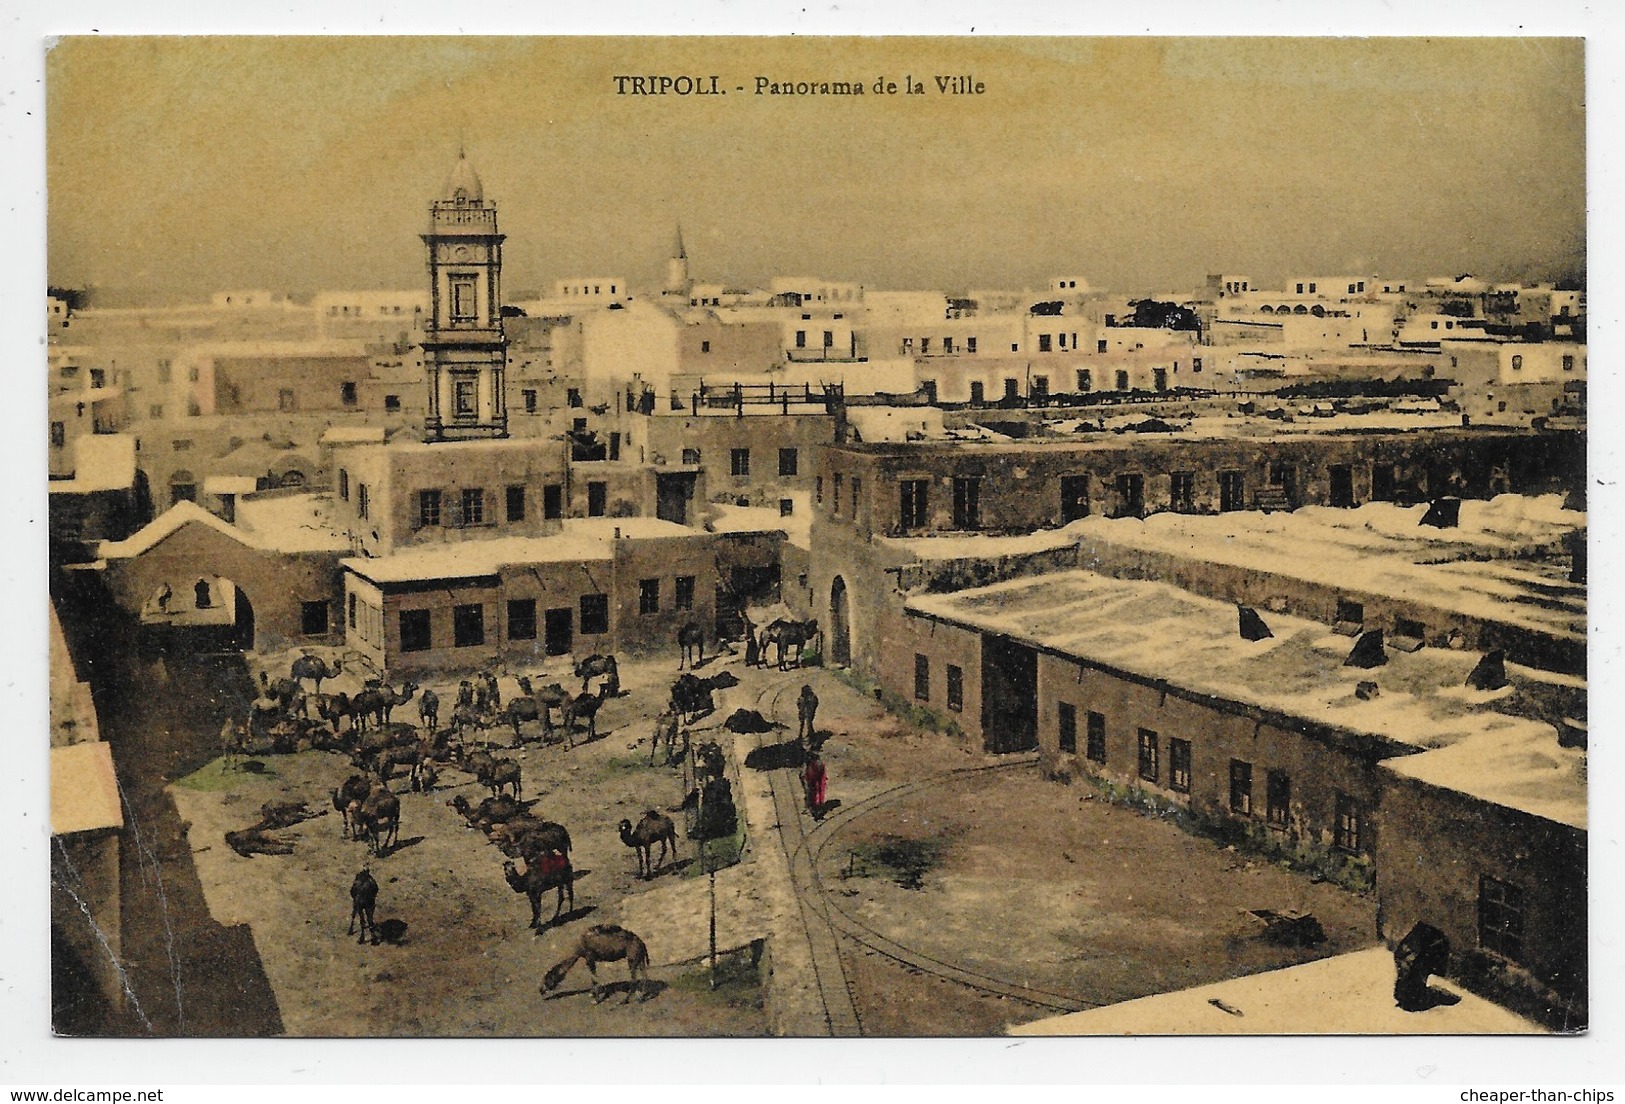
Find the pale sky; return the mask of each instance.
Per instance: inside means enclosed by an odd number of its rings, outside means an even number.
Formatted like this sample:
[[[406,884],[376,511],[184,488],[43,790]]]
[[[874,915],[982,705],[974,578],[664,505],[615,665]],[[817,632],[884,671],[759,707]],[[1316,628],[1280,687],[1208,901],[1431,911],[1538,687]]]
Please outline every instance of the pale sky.
[[[1275,286],[1292,274],[1366,273],[1411,278],[1467,272],[1494,278],[1549,277],[1582,269],[1585,237],[1584,52],[1576,39],[188,38],[65,38],[46,59],[50,282],[198,297],[216,289],[410,288],[422,284],[425,212],[464,143],[508,236],[504,285],[511,296],[571,275],[619,276],[647,286],[658,280],[680,221],[696,279],[750,284],[777,274],[814,275],[880,287],[1031,287],[1062,273],[1131,292],[1186,288],[1221,270]],[[717,74],[725,97],[616,95],[615,74]],[[755,78],[863,82],[864,96],[754,96]],[[961,73],[985,84],[982,95],[941,95],[932,78]],[[873,95],[873,82],[910,75],[928,87],[922,95]]]

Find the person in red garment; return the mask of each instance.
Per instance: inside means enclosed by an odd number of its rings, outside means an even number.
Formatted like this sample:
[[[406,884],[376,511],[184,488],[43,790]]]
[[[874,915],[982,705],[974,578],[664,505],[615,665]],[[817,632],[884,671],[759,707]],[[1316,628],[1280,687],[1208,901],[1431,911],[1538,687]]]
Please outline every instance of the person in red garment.
[[[811,753],[808,758],[803,770],[802,778],[804,786],[808,811],[816,820],[819,816],[826,800],[827,771],[821,759],[816,753]]]

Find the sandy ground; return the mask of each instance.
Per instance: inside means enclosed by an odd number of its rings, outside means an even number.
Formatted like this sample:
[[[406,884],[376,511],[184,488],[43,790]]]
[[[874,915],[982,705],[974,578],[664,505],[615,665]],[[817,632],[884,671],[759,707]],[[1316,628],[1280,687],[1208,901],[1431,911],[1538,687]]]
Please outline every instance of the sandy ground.
[[[618,820],[679,804],[683,786],[676,768],[648,765],[647,736],[676,671],[674,661],[623,665],[623,693],[600,713],[600,739],[572,750],[533,742],[512,751],[539,813],[570,828],[578,877],[576,910],[538,936],[528,932],[529,904],[505,884],[501,854],[445,804],[454,793],[482,797],[469,777],[448,769],[437,794],[402,793],[401,841],[392,854],[371,860],[363,844],[342,839],[335,811],[281,833],[296,843],[293,855],[241,858],[224,845],[223,831],[252,824],[265,800],[293,800],[330,810],[329,794],[352,770],[344,756],[318,751],[262,758],[268,773],[220,774],[216,766],[173,788],[210,912],[221,924],[248,926],[288,1034],[408,1036],[764,1035],[769,1029],[763,1001],[789,977],[757,977],[743,952],[727,959],[729,981],[713,993],[697,957],[705,946],[706,897],[686,839],[676,868],[644,882],[616,831]],[[1086,789],[1041,781],[1034,767],[945,781],[851,821],[825,847],[820,874],[833,903],[863,924],[922,957],[1099,1005],[1298,963],[1373,943],[1373,903],[1191,837],[1164,822],[1092,800]],[[796,694],[803,682],[816,687],[830,798],[849,807],[904,783],[997,761],[940,734],[912,729],[829,671],[750,671],[730,656],[706,665],[705,675],[727,667],[742,679],[693,730],[693,739],[733,738],[718,726],[736,707],[754,708],[783,727],[739,739],[733,770],[749,773],[741,754],[793,738]],[[838,946],[865,1035],[996,1034],[1053,1010],[990,994],[902,965],[842,936]],[[654,967],[647,1000],[592,1002],[583,966],[551,997],[537,991],[542,974],[589,924],[625,921],[648,942]],[[406,925],[398,944],[360,946],[345,934],[350,879],[368,861],[381,886],[377,918]],[[885,868],[855,861],[852,854],[889,837],[938,841],[940,849],[917,888],[902,888]],[[1312,951],[1265,944],[1253,908],[1312,910],[1330,938]],[[720,877],[725,947],[765,928],[743,867]],[[448,713],[456,678],[432,684]],[[415,701],[397,710],[397,719],[417,720]],[[625,968],[612,963],[602,976],[619,983]],[[753,863],[765,841],[752,840],[744,862]]]

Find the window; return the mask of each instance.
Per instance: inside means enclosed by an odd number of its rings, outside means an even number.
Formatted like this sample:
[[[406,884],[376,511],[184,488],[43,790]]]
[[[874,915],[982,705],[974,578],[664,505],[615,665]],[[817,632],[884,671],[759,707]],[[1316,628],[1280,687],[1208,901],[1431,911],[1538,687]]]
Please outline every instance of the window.
[[[508,522],[518,522],[525,520],[525,487],[521,485],[509,485],[506,489],[506,518]]]
[[[929,658],[922,654],[915,654],[914,693],[916,700],[929,701],[930,697],[930,675]]]
[[[1169,788],[1177,792],[1189,793],[1191,788],[1191,745],[1189,741],[1172,737],[1169,742]]]
[[[349,381],[345,381],[341,383],[341,402],[345,405],[354,405],[358,402],[357,393],[357,386],[355,382]]]
[[[1168,390],[1168,370],[1163,367],[1155,367],[1153,370],[1153,385],[1155,390],[1159,392]]]
[[[1573,371],[1575,366],[1575,357],[1572,355],[1563,355],[1561,362],[1562,371],[1567,372]]]
[[[837,472],[834,476],[831,506],[833,515],[839,515],[842,495],[844,488],[844,476]]]
[[[188,367],[188,381],[194,383],[199,382],[200,376],[200,370],[198,365],[194,364]]]
[[[912,355],[914,340],[912,337],[906,337],[902,339],[902,353],[905,355]]]
[[[301,632],[307,636],[327,635],[329,608],[326,600],[315,601],[302,601],[301,606]]]
[[[750,450],[746,448],[735,448],[730,451],[730,474],[735,477],[748,477],[750,473]]]
[[[900,481],[900,527],[905,530],[917,529],[925,526],[927,517],[928,487],[929,483],[924,479],[912,479]]]
[[[462,526],[476,526],[485,524],[484,499],[483,489],[477,488],[468,488],[461,491]]]
[[[1296,294],[1304,294],[1304,284],[1300,282],[1296,284]]]
[[[701,353],[707,353],[711,352],[711,343],[708,339],[701,342]]]
[[[605,516],[607,509],[607,483],[600,481],[592,481],[587,484],[588,498],[588,517],[600,517]]]
[[[1193,373],[1200,373],[1203,369],[1203,358],[1198,357],[1193,359],[1192,368]]]
[[[55,421],[50,424],[50,441],[52,446],[57,447],[61,447],[65,446],[66,437],[65,430],[65,422]]]
[[[538,391],[533,388],[528,388],[521,391],[522,400],[524,412],[528,414],[533,414],[538,412]]]
[[[795,331],[795,347],[803,350],[806,346],[806,331],[802,330]]]
[[[1130,390],[1130,383],[1129,372],[1126,370],[1118,370],[1116,373],[1116,390],[1121,391],[1125,391]]]
[[[822,504],[824,497],[824,480],[822,474],[815,478],[815,504]]]
[[[295,412],[297,408],[297,401],[295,392],[291,389],[280,389],[278,393],[278,407],[280,412]]]
[[[1340,792],[1336,795],[1334,832],[1334,848],[1351,853],[1359,853],[1362,849],[1362,818],[1358,803],[1348,794]]]
[[[609,632],[609,609],[608,596],[602,594],[582,595],[579,602],[580,614],[580,632],[585,635],[599,635]]]
[[[1138,517],[1144,514],[1144,476],[1140,473],[1121,473],[1116,478],[1117,510],[1118,517]]]
[[[476,379],[471,376],[460,375],[453,378],[452,384],[453,392],[453,415],[459,418],[472,418],[476,416],[478,408],[477,404]]]
[[[1158,733],[1143,728],[1138,730],[1138,762],[1139,776],[1146,781],[1156,782],[1159,776],[1159,750]]]
[[[357,627],[357,616],[358,596],[353,592],[347,595],[347,623],[349,628],[353,629]]]
[[[543,486],[543,517],[547,520],[555,520],[562,517],[563,495],[563,487],[558,484],[549,484]]]
[[[963,710],[963,669],[956,665],[948,664],[946,668],[946,703],[949,710],[959,712]]]
[[[964,530],[972,530],[980,527],[979,495],[979,485],[980,481],[978,477],[954,477],[953,482],[954,503],[953,508],[954,528]]]
[[[1052,335],[1048,334],[1042,334],[1038,336],[1039,348],[1039,352],[1048,352],[1052,351]]]
[[[1409,638],[1419,640],[1425,639],[1426,629],[1424,622],[1404,617],[1396,617],[1394,633],[1396,637]]]
[[[1077,718],[1075,706],[1060,701],[1057,705],[1058,715],[1058,735],[1059,751],[1064,754],[1075,754],[1077,750]]]
[[[1515,961],[1521,959],[1524,918],[1523,892],[1520,887],[1483,874],[1479,884],[1478,925],[1479,944],[1484,949]]]
[[[973,336],[966,338],[966,352],[974,355],[977,351],[977,338]]]
[[[482,646],[484,642],[484,606],[479,604],[468,604],[453,606],[454,647],[467,647]]]
[[[1092,371],[1089,369],[1078,369],[1076,373],[1076,390],[1079,392],[1087,392],[1092,390]]]
[[[1038,375],[1031,378],[1029,390],[1030,397],[1043,398],[1049,394],[1049,381],[1047,376]]]
[[[1004,399],[1008,401],[1015,401],[1019,396],[1019,380],[1012,378],[1003,379]]]
[[[861,478],[854,476],[851,481],[851,496],[852,516],[856,519],[859,506],[862,481]]]
[[[365,519],[369,517],[370,504],[368,487],[363,483],[357,486],[357,513],[360,518]]]
[[[1089,512],[1089,498],[1088,494],[1089,478],[1086,474],[1062,476],[1060,480],[1060,502],[1062,523],[1066,524],[1087,516]]]
[[[1194,509],[1194,473],[1187,471],[1170,472],[1170,506],[1174,511],[1187,512]]]
[[[985,401],[985,387],[983,382],[979,381],[972,381],[970,384],[970,401],[972,405],[981,406]]]
[[[1097,352],[1102,354],[1108,351],[1108,339],[1099,339],[1097,342]]]
[[[794,448],[779,448],[778,453],[778,474],[782,477],[789,477],[798,475],[798,450]]]
[[[1087,715],[1087,735],[1086,754],[1088,759],[1097,763],[1106,763],[1106,725],[1104,715],[1090,710]]]
[[[510,599],[507,603],[508,640],[535,640],[537,634],[536,611],[536,601],[532,599]]]
[[[458,274],[451,277],[451,299],[450,310],[452,323],[470,323],[476,319],[476,282],[474,276]]]
[[[384,408],[386,412],[398,412],[401,408],[401,401],[399,395],[389,394],[384,395]]]
[[[674,609],[681,611],[691,611],[694,605],[695,581],[695,576],[676,576],[674,583]]]
[[[567,402],[567,406],[571,408],[581,408],[584,404],[582,394],[580,389],[576,387],[569,387],[566,394]]]
[[[699,449],[695,448],[683,448],[681,456],[681,463],[686,466],[699,466],[701,463],[701,453]]]
[[[1290,777],[1285,771],[1269,770],[1267,776],[1266,819],[1272,827],[1285,828],[1289,824],[1291,791]]]
[[[1252,767],[1250,763],[1238,760],[1230,760],[1230,811],[1238,815],[1247,816],[1252,815]]]
[[[833,338],[834,336],[832,331],[823,331],[822,340],[823,347],[827,350],[833,346]]]
[[[1515,371],[1521,370],[1523,365],[1523,359],[1522,355],[1513,355],[1511,358],[1511,368]]]
[[[658,613],[660,608],[659,602],[660,580],[656,578],[639,580],[639,614],[648,615]]]
[[[154,419],[162,419],[164,415],[164,408],[162,404],[149,404],[149,418]]]
[[[779,501],[779,513],[781,517],[786,517],[793,516],[794,512],[794,500],[789,498],[781,498]]]
[[[161,359],[157,361],[158,378],[158,382],[162,384],[169,384],[172,380],[172,362],[168,359]]]
[[[430,611],[426,609],[401,611],[399,616],[400,632],[400,651],[405,652],[424,651],[431,647]]]

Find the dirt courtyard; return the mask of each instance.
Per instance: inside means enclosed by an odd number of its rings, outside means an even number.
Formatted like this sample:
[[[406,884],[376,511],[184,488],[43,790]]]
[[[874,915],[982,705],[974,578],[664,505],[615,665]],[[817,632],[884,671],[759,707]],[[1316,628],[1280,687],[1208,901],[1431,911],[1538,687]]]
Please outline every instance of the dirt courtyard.
[[[771,956],[756,970],[743,952],[725,959],[724,983],[713,992],[703,965],[670,949],[703,941],[707,918],[702,907],[632,909],[688,928],[638,931],[650,948],[653,985],[625,1004],[623,983],[600,1005],[591,1000],[584,964],[552,995],[539,992],[541,976],[590,924],[621,922],[629,898],[682,887],[697,875],[692,842],[681,841],[678,860],[650,881],[641,880],[615,825],[653,807],[670,812],[682,833],[682,777],[676,767],[649,766],[648,734],[677,672],[675,660],[622,665],[623,694],[605,703],[598,740],[571,749],[533,741],[503,753],[521,763],[525,798],[540,798],[535,812],[571,830],[577,907],[538,936],[528,931],[529,904],[504,881],[501,853],[446,804],[453,795],[484,796],[470,776],[448,768],[435,794],[412,793],[397,779],[403,809],[399,845],[380,859],[341,835],[336,811],[279,833],[295,843],[292,855],[243,858],[224,845],[223,832],[255,823],[263,802],[293,800],[331,811],[329,792],[354,770],[344,755],[317,751],[261,756],[265,773],[221,772],[218,761],[172,786],[210,911],[219,923],[248,925],[289,1036],[758,1036],[770,1033]],[[737,707],[756,709],[779,727],[748,739],[765,748],[794,737],[796,693],[804,682],[816,687],[830,797],[859,815],[814,835],[827,902],[886,939],[966,971],[1102,1004],[1321,957],[1373,943],[1373,903],[1186,835],[1167,823],[1097,801],[1087,788],[1042,781],[1031,764],[932,783],[897,801],[884,797],[893,787],[997,762],[945,735],[911,727],[831,671],[747,670],[737,657],[721,657],[700,672],[732,671],[742,683],[717,695],[717,711],[693,725],[692,740],[731,739],[720,724]],[[841,934],[838,949],[864,1035],[991,1035],[1054,1011],[911,968]],[[350,879],[367,862],[381,885],[377,918],[406,925],[398,943],[362,947],[345,934]],[[1264,926],[1247,909],[1313,911],[1326,930],[1328,942],[1307,951],[1276,947],[1259,938]],[[875,851],[899,842],[912,881]],[[431,682],[445,713],[457,690],[454,677]],[[748,843],[743,862],[762,862],[769,839]],[[624,983],[626,969],[616,962],[600,968],[603,981]],[[557,666],[539,676],[577,688]],[[396,719],[417,720],[413,701],[397,709]],[[500,728],[487,737],[507,745],[512,732]],[[502,677],[505,698],[516,693],[511,675]],[[553,915],[552,893],[544,897],[543,920]],[[735,777],[757,768],[734,761]],[[793,787],[796,768],[778,766]]]

